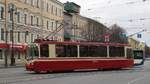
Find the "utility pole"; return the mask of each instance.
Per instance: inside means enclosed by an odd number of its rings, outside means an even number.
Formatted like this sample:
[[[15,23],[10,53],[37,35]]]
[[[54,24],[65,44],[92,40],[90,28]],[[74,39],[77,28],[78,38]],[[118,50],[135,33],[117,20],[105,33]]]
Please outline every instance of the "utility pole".
[[[5,42],[7,46],[6,50],[5,48],[5,54],[4,52],[5,56],[5,67],[8,67],[8,55],[7,57],[8,53],[7,55],[8,51],[8,44],[7,40],[8,36],[8,32],[6,31],[8,31],[7,24],[7,11],[8,13],[7,8],[8,10],[7,6],[8,8],[8,4],[7,0],[5,0],[5,29],[4,27],[5,31]]]
[[[14,4],[13,3],[11,4],[9,9],[11,10],[9,10],[10,16],[12,26],[11,24],[11,26],[12,28],[10,32],[11,36],[10,38],[12,38],[11,52],[11,61],[10,65],[13,66],[15,65],[14,50],[14,13],[15,9],[14,8]]]

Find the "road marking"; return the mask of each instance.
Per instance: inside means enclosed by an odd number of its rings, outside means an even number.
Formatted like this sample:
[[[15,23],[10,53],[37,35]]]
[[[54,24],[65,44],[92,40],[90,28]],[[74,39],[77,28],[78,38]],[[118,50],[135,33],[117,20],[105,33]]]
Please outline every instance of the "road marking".
[[[128,81],[128,84],[132,84],[137,81],[143,80],[145,78],[150,76],[150,75],[148,76],[149,75],[145,75],[141,77],[140,77],[130,81],[129,83]]]

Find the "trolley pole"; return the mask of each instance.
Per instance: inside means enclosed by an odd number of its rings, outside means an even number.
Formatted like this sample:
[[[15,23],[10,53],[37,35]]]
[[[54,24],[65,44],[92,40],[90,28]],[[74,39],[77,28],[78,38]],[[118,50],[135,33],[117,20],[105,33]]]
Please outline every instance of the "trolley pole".
[[[5,66],[7,69],[8,65],[8,55],[7,57],[8,53],[7,55],[8,51],[7,53],[8,49],[8,44],[7,37],[8,39],[8,34],[7,29],[8,31],[7,26],[7,11],[8,13],[7,9],[8,5],[7,0],[5,0],[5,26],[4,24],[5,28],[4,31],[5,29],[4,33],[5,31],[5,42],[7,46],[7,48],[6,48],[4,53],[5,55]]]

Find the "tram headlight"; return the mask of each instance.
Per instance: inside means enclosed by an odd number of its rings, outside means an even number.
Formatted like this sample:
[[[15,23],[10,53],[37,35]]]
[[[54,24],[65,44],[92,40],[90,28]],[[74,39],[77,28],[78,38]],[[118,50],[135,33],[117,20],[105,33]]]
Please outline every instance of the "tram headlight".
[[[29,65],[33,65],[34,64],[34,60],[32,60],[27,63]]]

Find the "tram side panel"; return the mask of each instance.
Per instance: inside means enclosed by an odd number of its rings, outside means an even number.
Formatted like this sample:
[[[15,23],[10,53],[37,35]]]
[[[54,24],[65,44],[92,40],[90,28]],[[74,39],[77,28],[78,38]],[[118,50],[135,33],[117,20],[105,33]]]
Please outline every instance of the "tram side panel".
[[[100,70],[105,69],[117,69],[126,68],[130,68],[134,65],[131,64],[133,64],[133,60],[117,59],[100,59],[96,60],[88,59],[71,59],[67,60],[69,59],[57,60],[53,59],[49,60],[42,60],[40,59],[34,62],[34,71],[39,72],[44,71],[48,72],[67,71],[71,71],[81,69],[102,69]]]

